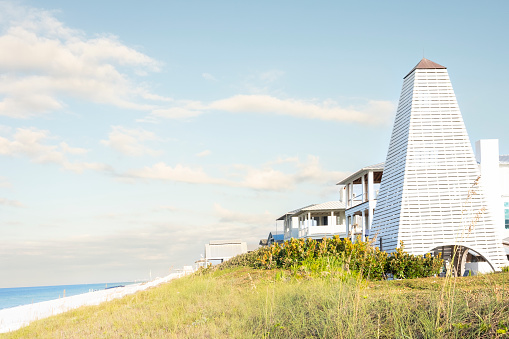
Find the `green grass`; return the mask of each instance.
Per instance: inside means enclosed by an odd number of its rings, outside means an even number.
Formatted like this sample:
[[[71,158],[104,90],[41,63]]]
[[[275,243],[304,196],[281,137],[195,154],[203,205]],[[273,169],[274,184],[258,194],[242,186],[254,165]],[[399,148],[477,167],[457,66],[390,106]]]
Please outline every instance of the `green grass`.
[[[188,276],[140,293],[97,306],[87,307],[35,322],[29,326],[4,336],[8,338],[237,338],[379,338],[507,338],[509,323],[509,273],[503,273],[461,278],[426,278],[406,280],[366,282],[357,274],[347,274],[333,264],[310,262],[291,270],[260,270],[244,267],[232,268]]]

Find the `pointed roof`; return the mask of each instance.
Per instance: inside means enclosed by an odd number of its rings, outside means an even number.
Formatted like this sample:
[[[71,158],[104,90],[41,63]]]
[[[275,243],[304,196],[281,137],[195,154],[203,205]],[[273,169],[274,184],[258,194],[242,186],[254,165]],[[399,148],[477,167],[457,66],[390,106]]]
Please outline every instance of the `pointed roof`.
[[[416,69],[446,69],[446,67],[436,63],[432,61],[425,58],[423,58],[404,78],[405,78],[409,75]]]

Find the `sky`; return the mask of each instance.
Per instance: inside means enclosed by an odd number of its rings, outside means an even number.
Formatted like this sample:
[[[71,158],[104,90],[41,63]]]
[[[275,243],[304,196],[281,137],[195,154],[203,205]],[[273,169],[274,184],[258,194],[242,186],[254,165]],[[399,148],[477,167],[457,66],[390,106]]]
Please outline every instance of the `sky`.
[[[499,138],[501,154],[509,154],[507,98],[509,2],[451,1],[447,2],[373,1],[140,1],[95,1],[0,1],[0,287],[11,287],[124,281],[161,276],[199,259],[209,240],[240,239],[254,245],[277,227],[275,220],[286,212],[306,205],[340,199],[336,182],[360,168],[385,160],[403,77],[424,57],[447,67],[472,144],[480,138]]]

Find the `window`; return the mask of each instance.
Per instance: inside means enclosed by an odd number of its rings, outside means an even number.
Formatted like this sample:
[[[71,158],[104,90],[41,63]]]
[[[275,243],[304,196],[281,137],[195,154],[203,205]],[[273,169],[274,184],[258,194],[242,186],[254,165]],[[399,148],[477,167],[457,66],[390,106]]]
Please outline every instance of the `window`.
[[[328,217],[327,216],[323,216],[323,221],[322,225],[328,225]]]
[[[505,225],[505,229],[509,229],[509,202],[504,202]]]

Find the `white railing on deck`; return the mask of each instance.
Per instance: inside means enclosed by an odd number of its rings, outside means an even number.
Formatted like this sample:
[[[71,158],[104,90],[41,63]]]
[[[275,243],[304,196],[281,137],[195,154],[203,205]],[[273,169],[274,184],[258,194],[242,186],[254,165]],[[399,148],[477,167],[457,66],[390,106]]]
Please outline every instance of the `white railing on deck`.
[[[305,225],[299,229],[299,238],[312,236],[317,235],[328,235],[341,234],[346,233],[346,225],[339,225],[333,224],[331,225],[318,226],[314,225]]]

